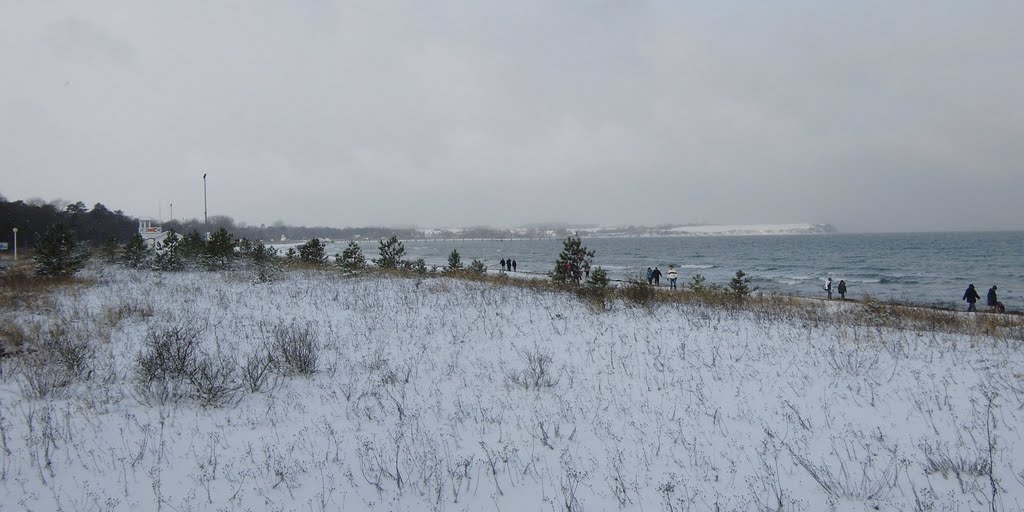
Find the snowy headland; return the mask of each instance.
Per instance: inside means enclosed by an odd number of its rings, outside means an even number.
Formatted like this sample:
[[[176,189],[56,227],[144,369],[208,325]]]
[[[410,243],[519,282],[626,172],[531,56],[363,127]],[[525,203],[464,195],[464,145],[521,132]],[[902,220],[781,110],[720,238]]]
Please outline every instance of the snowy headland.
[[[785,510],[1017,510],[1024,506],[1024,350],[1024,327],[1017,318],[937,312],[923,318],[898,308],[837,302],[754,299],[740,306],[660,301],[644,307],[617,299],[601,310],[569,293],[523,284],[379,275],[344,277],[329,271],[288,271],[273,283],[254,284],[244,272],[157,273],[96,266],[79,283],[1,303],[4,342],[18,341],[22,351],[4,359],[0,379],[0,508],[23,510]]]

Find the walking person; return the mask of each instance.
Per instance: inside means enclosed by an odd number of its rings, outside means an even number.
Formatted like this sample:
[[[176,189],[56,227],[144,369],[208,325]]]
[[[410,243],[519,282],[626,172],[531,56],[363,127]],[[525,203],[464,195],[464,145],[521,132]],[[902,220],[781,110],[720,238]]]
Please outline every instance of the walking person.
[[[832,298],[832,278],[828,277],[824,285],[823,284],[823,288],[827,293],[827,297],[830,301]]]
[[[583,270],[586,278],[589,279],[590,271],[590,265],[589,261],[585,261],[583,266]]]
[[[987,292],[987,304],[989,311],[997,311],[999,302],[997,298],[997,286],[993,285]]]
[[[513,258],[511,263],[512,271],[515,272],[517,271],[517,263],[515,259]]]
[[[506,261],[503,257],[500,261],[501,270],[504,272],[506,269]]]
[[[969,284],[961,300],[966,300],[968,303],[968,312],[976,312],[976,303],[980,296],[975,288],[974,284]]]
[[[678,273],[671,264],[667,273],[669,281],[670,290],[676,290],[677,286]]]
[[[646,271],[646,279],[649,285],[654,283],[653,282],[653,272],[652,270],[649,266]]]
[[[655,267],[652,273],[652,275],[654,286],[660,286],[660,278],[662,274],[658,267]]]
[[[837,290],[840,296],[841,300],[845,301],[845,295],[847,291],[847,287],[845,281],[846,280],[840,280],[839,284],[838,285]]]

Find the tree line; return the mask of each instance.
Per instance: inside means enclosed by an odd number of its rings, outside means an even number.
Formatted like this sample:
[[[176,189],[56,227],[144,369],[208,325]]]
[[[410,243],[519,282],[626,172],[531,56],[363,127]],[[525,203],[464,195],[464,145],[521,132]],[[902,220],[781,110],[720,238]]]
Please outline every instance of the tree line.
[[[112,210],[101,203],[96,203],[91,209],[82,201],[68,203],[58,200],[47,202],[41,199],[35,199],[10,201],[0,195],[0,240],[11,242],[13,228],[18,228],[18,247],[23,248],[33,246],[51,224],[62,224],[68,227],[77,240],[95,248],[111,241],[124,245],[137,230],[139,218],[128,215],[120,210]],[[387,238],[394,236],[405,238],[416,238],[418,233],[416,229],[376,227],[344,228],[289,226],[282,222],[258,226],[237,222],[229,216],[210,216],[208,224],[199,219],[172,220],[161,224],[164,231],[172,230],[181,235],[193,232],[212,234],[222,229],[239,238],[272,241],[278,240],[283,236],[290,240],[306,240],[318,237],[346,240]]]

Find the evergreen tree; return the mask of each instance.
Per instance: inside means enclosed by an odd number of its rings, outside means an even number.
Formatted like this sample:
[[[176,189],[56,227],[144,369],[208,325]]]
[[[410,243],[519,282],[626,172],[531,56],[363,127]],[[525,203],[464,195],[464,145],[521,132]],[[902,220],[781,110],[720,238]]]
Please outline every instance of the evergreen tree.
[[[250,257],[254,248],[254,243],[247,238],[239,238],[237,243],[239,255],[243,257]]]
[[[123,249],[121,256],[121,260],[126,267],[133,268],[139,268],[145,264],[148,254],[148,250],[144,240],[139,233],[133,233]]]
[[[398,240],[397,236],[393,236],[385,242],[383,239],[379,240],[379,250],[380,258],[373,261],[376,266],[385,269],[399,269],[403,264],[403,260],[405,253],[404,245]]]
[[[446,271],[449,272],[457,272],[463,270],[463,266],[460,255],[457,249],[453,249],[448,257]]]
[[[582,243],[581,239],[576,235],[572,235],[563,240],[563,249],[556,261],[554,270],[552,274],[552,280],[557,283],[565,283],[570,282],[577,283],[581,280],[583,265],[589,261],[594,256],[595,252],[586,248]]]
[[[172,230],[168,232],[167,236],[160,242],[156,246],[153,266],[155,270],[168,271],[180,271],[185,267],[181,254],[182,238]]]
[[[487,270],[487,266],[481,261],[475,258],[471,263],[467,269],[470,273],[479,276],[485,275]]]
[[[690,288],[693,292],[702,292],[707,290],[706,279],[703,275],[698,273],[693,275],[691,279]]]
[[[731,296],[737,300],[744,300],[753,290],[754,292],[757,288],[750,289],[749,284],[753,278],[745,274],[742,270],[738,270],[727,286],[726,292]]]
[[[264,245],[262,241],[258,240],[251,245],[251,249],[249,255],[252,261],[256,272],[255,281],[264,283],[273,281],[280,269],[277,263],[277,250]]]
[[[119,247],[115,236],[111,235],[104,242],[100,249],[100,255],[103,259],[105,261],[109,263],[113,263],[117,261],[118,257]]]
[[[181,257],[188,262],[197,262],[206,250],[206,243],[203,238],[197,230],[194,229],[182,238],[180,250]]]
[[[428,268],[424,259],[420,258],[414,261],[409,261],[403,262],[403,268],[412,272],[419,274],[424,274],[428,273]]]
[[[73,235],[66,225],[62,223],[55,223],[48,226],[42,236],[37,238],[35,259],[36,263],[35,273],[40,276],[59,277],[69,277],[82,269],[90,256],[88,249],[83,245],[76,242]]]
[[[213,269],[222,269],[229,268],[235,256],[235,250],[238,244],[233,237],[224,227],[220,228],[211,235],[206,243],[205,252],[205,262],[208,268]]]
[[[610,281],[605,270],[599,266],[592,270],[589,277],[587,278],[586,283],[587,287],[599,288],[603,289],[608,287]]]
[[[342,271],[352,273],[362,271],[366,266],[366,260],[361,248],[357,243],[350,241],[346,248],[336,260],[337,264]]]
[[[298,256],[298,254],[294,247],[289,247],[287,251],[286,250],[285,258],[290,261],[295,260]]]
[[[326,263],[327,257],[325,251],[325,245],[318,238],[314,238],[299,246],[299,257],[300,261],[311,264],[320,265]]]

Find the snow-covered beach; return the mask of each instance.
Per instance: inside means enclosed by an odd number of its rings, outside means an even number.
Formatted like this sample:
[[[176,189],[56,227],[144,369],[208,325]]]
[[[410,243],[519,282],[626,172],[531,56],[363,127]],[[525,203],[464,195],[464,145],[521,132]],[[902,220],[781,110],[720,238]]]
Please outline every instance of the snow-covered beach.
[[[81,283],[4,306],[4,335],[33,350],[4,359],[0,384],[0,479],[3,509],[75,510],[1018,510],[1024,503],[1024,444],[1020,438],[1024,400],[1024,326],[1018,317],[938,313],[927,323],[894,321],[895,309],[810,301],[774,305],[760,300],[739,308],[668,302],[640,306],[619,300],[600,311],[571,294],[534,287],[446,278],[378,275],[346,278],[333,271],[292,270],[272,283],[255,285],[244,272],[157,273],[97,265]],[[191,340],[208,371],[204,381],[145,380],[144,364],[154,343]],[[253,387],[249,364],[289,343],[305,346],[315,358],[313,367],[277,364]],[[86,355],[69,373],[68,351]],[[209,383],[224,383],[223,397]]]

